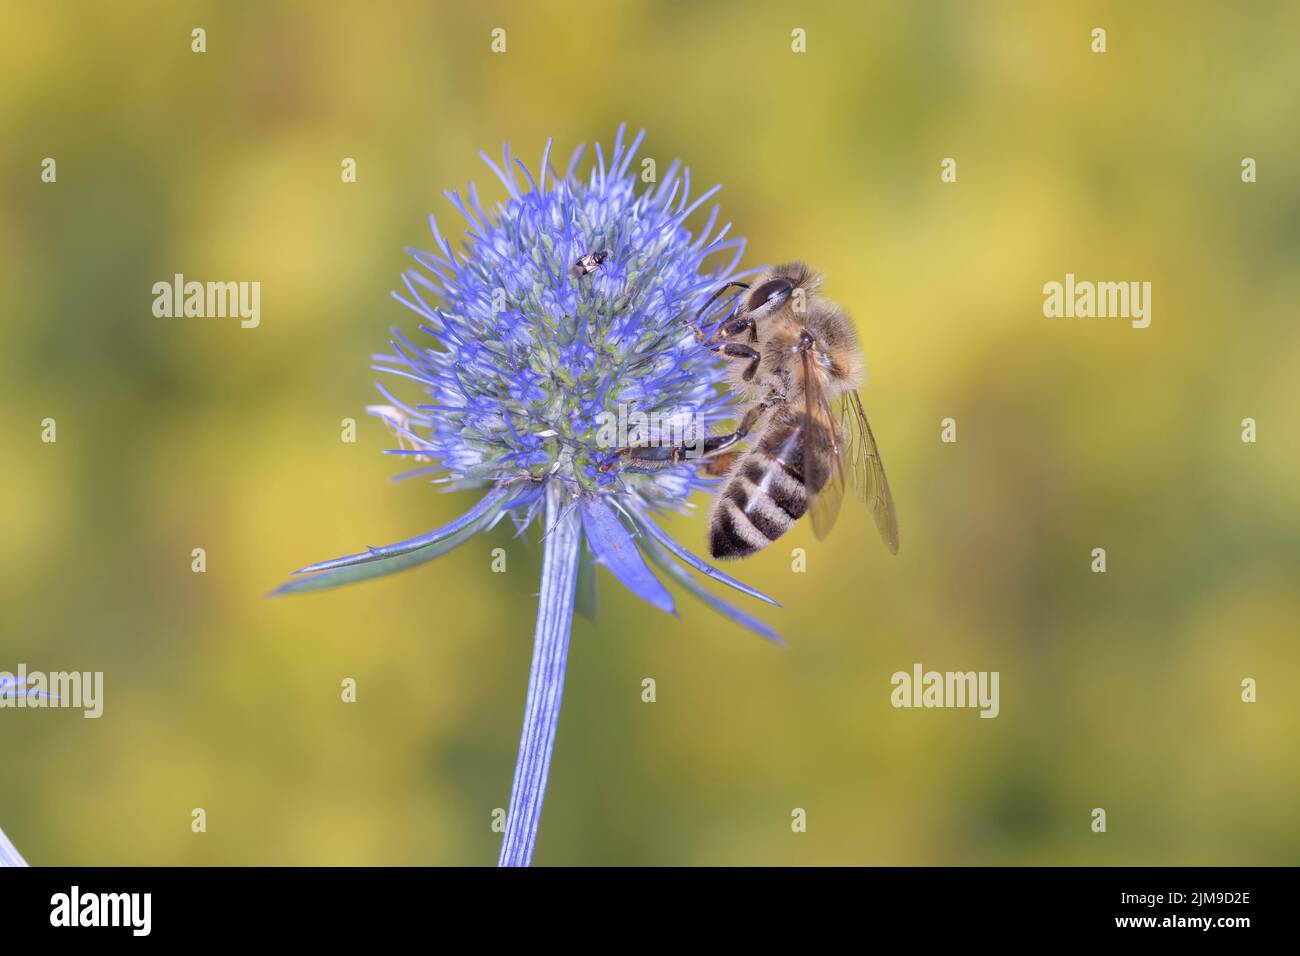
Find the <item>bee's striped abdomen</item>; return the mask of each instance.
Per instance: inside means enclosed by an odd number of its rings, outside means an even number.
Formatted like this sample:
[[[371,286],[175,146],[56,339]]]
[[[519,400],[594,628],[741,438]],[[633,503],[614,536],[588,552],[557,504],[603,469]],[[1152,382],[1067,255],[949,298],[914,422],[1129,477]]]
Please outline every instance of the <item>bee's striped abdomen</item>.
[[[713,558],[728,559],[748,556],[780,537],[807,511],[809,500],[800,466],[800,429],[792,424],[776,422],[768,428],[757,445],[742,458],[717,499],[711,523],[710,550]]]

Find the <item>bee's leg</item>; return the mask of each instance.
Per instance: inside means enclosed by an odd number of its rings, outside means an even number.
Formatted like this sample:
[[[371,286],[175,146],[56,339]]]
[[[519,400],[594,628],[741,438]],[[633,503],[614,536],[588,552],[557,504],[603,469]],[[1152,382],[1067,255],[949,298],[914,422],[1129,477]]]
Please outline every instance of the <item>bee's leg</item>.
[[[744,439],[763,415],[776,402],[771,397],[749,407],[741,419],[735,431],[728,435],[713,437],[705,440],[706,452],[711,441],[717,442],[713,449],[713,453],[720,452]]]
[[[773,396],[751,406],[745,413],[734,432],[666,445],[639,445],[620,448],[598,468],[602,473],[607,472],[619,461],[626,459],[642,468],[653,470],[695,459],[710,458],[720,455],[744,439],[764,413],[781,399]]]
[[[750,287],[748,283],[732,281],[715,291],[697,312],[694,321],[688,325],[693,331],[697,341],[704,342],[705,335],[699,323],[701,318],[708,307],[729,289],[735,287],[746,289]],[[739,302],[732,313],[733,317],[741,308]]]
[[[598,469],[603,473],[607,472],[622,459],[643,470],[655,470],[698,459],[709,458],[733,446],[743,438],[745,433],[738,431],[723,435],[709,436],[702,439],[684,440],[674,444],[624,446],[616,450]]]
[[[711,436],[704,439],[702,457],[711,459],[716,457],[725,458],[732,454],[728,450],[745,439],[760,419],[779,400],[772,396],[756,403],[748,408],[733,432],[721,435]]]
[[[752,316],[748,314],[730,317],[722,323],[708,339],[703,342],[705,346],[715,351],[720,347],[722,342],[748,330],[750,342],[757,342],[757,328],[756,323]]]
[[[741,311],[745,304],[742,300],[727,318],[721,322],[712,335],[706,339],[702,339],[702,331],[696,327],[697,339],[712,350],[716,351],[720,343],[748,330],[750,342],[758,342],[757,322],[785,304],[791,296],[794,287],[787,279],[772,280],[750,294],[749,302],[752,307]],[[760,295],[764,298],[757,305],[753,305]]]
[[[742,379],[746,382],[751,382],[758,370],[762,354],[751,346],[734,343],[727,343],[721,346],[722,353],[729,358],[737,358],[748,359],[749,363],[742,374]]]
[[[690,325],[698,341],[716,351],[719,343],[748,329],[750,342],[758,341],[757,320],[771,314],[784,305],[791,297],[795,289],[794,283],[784,277],[769,281],[749,294],[747,303],[745,299],[739,300],[731,313],[706,340],[703,330],[699,325],[699,319],[707,307],[729,287],[736,285],[749,290],[749,284],[737,282],[730,283],[715,293],[696,315],[696,321]]]

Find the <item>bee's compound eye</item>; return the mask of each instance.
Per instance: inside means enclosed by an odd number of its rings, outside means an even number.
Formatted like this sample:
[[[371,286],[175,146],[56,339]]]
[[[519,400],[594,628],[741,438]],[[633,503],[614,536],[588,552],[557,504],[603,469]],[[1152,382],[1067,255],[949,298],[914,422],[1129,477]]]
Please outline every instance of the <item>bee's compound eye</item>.
[[[748,311],[755,311],[766,305],[779,305],[790,297],[793,287],[788,279],[779,278],[768,281],[757,287],[750,292],[747,302]]]

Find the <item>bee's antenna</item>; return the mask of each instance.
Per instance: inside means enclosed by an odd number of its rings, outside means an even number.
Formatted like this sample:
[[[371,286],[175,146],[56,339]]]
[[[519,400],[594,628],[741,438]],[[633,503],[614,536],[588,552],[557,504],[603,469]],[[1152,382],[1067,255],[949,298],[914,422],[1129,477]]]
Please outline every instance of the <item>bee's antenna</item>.
[[[716,290],[696,313],[695,320],[697,324],[704,313],[709,307],[715,301],[729,289],[733,287],[738,287],[744,289],[751,288],[748,283],[737,281],[731,281]]]

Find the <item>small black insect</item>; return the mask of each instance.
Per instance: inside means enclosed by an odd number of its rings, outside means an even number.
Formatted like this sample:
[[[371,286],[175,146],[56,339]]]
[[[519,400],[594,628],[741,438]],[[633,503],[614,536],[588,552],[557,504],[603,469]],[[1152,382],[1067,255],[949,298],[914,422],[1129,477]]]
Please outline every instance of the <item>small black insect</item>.
[[[608,249],[597,252],[586,254],[579,258],[570,268],[570,276],[581,277],[594,271],[605,262],[609,255]]]

